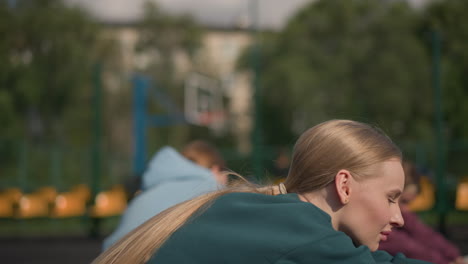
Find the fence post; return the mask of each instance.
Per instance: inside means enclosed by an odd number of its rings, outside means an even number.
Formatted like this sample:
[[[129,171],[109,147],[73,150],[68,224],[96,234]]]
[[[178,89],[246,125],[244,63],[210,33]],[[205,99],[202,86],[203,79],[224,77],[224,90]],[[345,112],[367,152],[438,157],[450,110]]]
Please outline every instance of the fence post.
[[[98,62],[94,67],[93,72],[93,86],[94,90],[93,103],[94,114],[93,121],[93,127],[92,125],[93,133],[91,155],[92,158],[91,163],[92,167],[91,176],[92,174],[91,181],[92,181],[91,188],[92,195],[91,202],[93,205],[96,196],[100,190],[101,177],[102,169],[102,156],[101,152],[102,148],[102,110],[101,112],[102,104],[102,93],[101,70],[101,66]],[[97,218],[91,218],[90,237],[96,237],[99,235],[100,227],[100,220]]]
[[[439,214],[439,230],[445,234],[447,209],[446,184],[444,177],[446,152],[445,143],[443,132],[444,124],[443,124],[442,101],[440,62],[441,39],[439,33],[434,30],[431,35],[432,37],[432,62],[433,70],[432,74],[434,93],[434,110],[436,138],[436,142],[435,146],[436,150],[436,172],[437,194],[437,202],[436,207]]]

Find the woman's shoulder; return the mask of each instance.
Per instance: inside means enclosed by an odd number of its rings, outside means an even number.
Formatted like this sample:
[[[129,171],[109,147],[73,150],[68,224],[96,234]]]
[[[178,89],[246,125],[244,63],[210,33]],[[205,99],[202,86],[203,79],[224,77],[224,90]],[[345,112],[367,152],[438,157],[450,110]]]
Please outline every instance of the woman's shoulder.
[[[231,192],[233,193],[228,193],[221,196],[216,200],[222,203],[243,202],[254,205],[261,204],[270,204],[285,205],[289,205],[294,204],[304,206],[311,206],[315,207],[314,205],[301,201],[297,193],[292,193],[276,195],[271,195],[259,193],[245,192]]]
[[[291,193],[280,195],[271,195],[259,193],[247,192],[232,192],[221,196],[218,200],[248,200],[252,202],[258,202],[281,203],[303,203],[299,198],[296,193]]]
[[[331,217],[326,213],[311,203],[301,201],[296,193],[291,193],[275,196],[256,193],[229,193],[219,198],[214,203],[205,213],[210,214],[219,219],[220,215],[234,219],[238,223],[245,223],[251,226],[257,224],[258,231],[264,229],[267,233],[269,228],[274,228],[279,233],[285,232],[285,236],[294,234],[307,240],[309,238],[316,238],[329,233],[338,233],[333,228],[331,224]],[[313,233],[313,236],[304,233]]]
[[[277,195],[270,195],[258,193],[238,192],[224,194],[216,200],[213,205],[215,207],[220,207],[228,209],[251,210],[256,210],[263,211],[267,214],[277,214],[287,216],[287,217],[292,216],[298,217],[302,215],[309,217],[311,216],[318,217],[320,221],[330,222],[331,220],[330,216],[321,209],[310,203],[302,201],[296,193],[292,193]]]
[[[229,193],[222,196],[217,199],[214,204],[216,207],[246,209],[266,211],[263,213],[279,214],[288,216],[292,214],[291,216],[299,217],[301,215],[319,217],[319,220],[330,222],[331,220],[330,216],[321,209],[310,203],[302,201],[296,193],[292,193],[277,195],[270,195],[258,193],[237,192],[233,193]]]

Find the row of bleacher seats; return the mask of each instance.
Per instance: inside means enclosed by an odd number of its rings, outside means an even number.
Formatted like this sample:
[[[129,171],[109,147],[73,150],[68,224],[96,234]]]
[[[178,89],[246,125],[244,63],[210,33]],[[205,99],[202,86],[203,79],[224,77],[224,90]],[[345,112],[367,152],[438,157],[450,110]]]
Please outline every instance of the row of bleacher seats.
[[[55,188],[48,186],[42,187],[31,193],[24,193],[18,188],[10,188],[0,191],[0,218],[11,218],[22,219],[46,217],[55,218],[62,218],[75,217],[89,215],[90,217],[101,218],[113,216],[123,213],[127,205],[127,196],[123,185],[114,185],[111,189],[99,192],[92,202],[91,192],[89,186],[80,184],[72,187],[69,191],[59,193]]]
[[[427,177],[423,176],[420,180],[420,192],[416,198],[409,204],[409,209],[416,212],[425,211],[432,209],[434,207],[436,199],[435,196],[436,190],[434,185]],[[461,182],[456,186],[455,209],[457,210],[464,211],[468,211],[468,182]]]
[[[127,195],[122,185],[116,185],[108,190],[99,192],[91,204],[91,192],[89,186],[80,184],[73,187],[67,192],[58,193],[55,188],[49,186],[45,186],[38,189],[33,193],[25,194],[18,188],[9,188],[0,192],[0,218],[16,218],[21,219],[42,217],[61,218],[74,217],[87,215],[98,218],[103,218],[122,214],[127,205]],[[430,210],[435,206],[435,186],[426,177],[422,177],[420,182],[421,190],[419,194],[409,205],[410,210],[417,212]],[[462,211],[468,211],[468,182],[462,182],[457,185],[455,205],[455,209]]]

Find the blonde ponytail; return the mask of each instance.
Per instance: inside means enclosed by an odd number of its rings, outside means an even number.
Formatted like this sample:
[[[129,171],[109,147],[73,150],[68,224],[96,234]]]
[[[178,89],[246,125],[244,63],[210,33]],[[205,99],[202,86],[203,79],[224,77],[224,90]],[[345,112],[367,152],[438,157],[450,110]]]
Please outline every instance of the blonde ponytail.
[[[137,228],[128,234],[111,247],[96,258],[92,263],[97,264],[141,263],[146,263],[157,251],[171,235],[187,222],[187,220],[196,215],[201,213],[210,206],[212,202],[221,196],[229,193],[242,192],[259,193],[271,195],[276,195],[286,191],[285,189],[281,190],[279,186],[258,187],[243,181],[243,185],[238,186],[234,187],[217,191],[202,195],[193,199],[183,202],[168,209],[153,217]]]

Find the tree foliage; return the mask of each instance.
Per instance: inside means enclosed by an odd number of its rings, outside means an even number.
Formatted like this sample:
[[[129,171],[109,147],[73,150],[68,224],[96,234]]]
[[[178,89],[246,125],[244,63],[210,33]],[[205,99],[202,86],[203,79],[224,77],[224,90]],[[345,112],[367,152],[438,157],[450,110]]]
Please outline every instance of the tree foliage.
[[[436,33],[440,40],[440,48],[441,89],[442,91],[440,101],[443,109],[444,141],[444,146],[448,170],[455,175],[466,175],[466,168],[465,164],[468,157],[467,145],[468,129],[468,105],[465,103],[468,99],[468,51],[466,47],[468,43],[468,19],[465,14],[468,10],[468,2],[464,1],[459,1],[448,0],[444,1],[435,1],[431,3],[425,11],[424,18],[423,31],[428,33],[425,42],[428,47],[433,48],[432,36]],[[428,53],[432,53],[432,50],[428,49]]]
[[[35,1],[17,0],[15,6],[8,5],[9,1],[0,1],[0,34],[2,38],[0,45],[0,111],[0,119],[4,127],[0,133],[0,137],[21,138],[35,137],[55,139],[61,134],[61,121],[65,118],[63,114],[73,105],[73,102],[79,91],[90,87],[92,65],[96,63],[99,55],[95,48],[98,41],[98,27],[83,11],[65,6],[60,0],[39,0]]]
[[[425,32],[436,32],[439,36],[441,40],[442,72],[442,87],[443,91],[442,102],[444,107],[445,119],[448,128],[450,138],[458,140],[468,137],[468,123],[466,122],[468,115],[468,106],[464,103],[468,98],[468,50],[465,48],[468,43],[468,18],[465,14],[468,9],[468,2],[464,1],[458,1],[449,0],[445,1],[434,1],[428,8],[425,15],[424,28]],[[431,45],[429,37],[427,41],[429,47]]]
[[[270,144],[279,143],[280,139],[275,137],[276,131],[284,130],[284,126],[291,131],[300,131],[320,121],[333,118],[350,118],[377,124],[398,140],[420,138],[426,139],[431,138],[432,106],[432,90],[430,80],[430,61],[417,33],[421,23],[418,16],[409,6],[400,1],[338,0],[327,0],[314,2],[299,11],[279,34],[276,39],[268,39],[267,47],[262,49],[261,88],[263,97],[265,133]]]
[[[177,61],[180,56],[187,58],[190,62],[192,56],[200,45],[201,37],[201,28],[191,17],[186,15],[178,16],[168,14],[160,9],[155,3],[147,1],[144,7],[144,18],[137,24],[140,36],[136,48],[136,52],[148,57],[149,61],[140,69],[152,76],[168,89],[172,89],[180,83],[180,76],[177,76]]]

